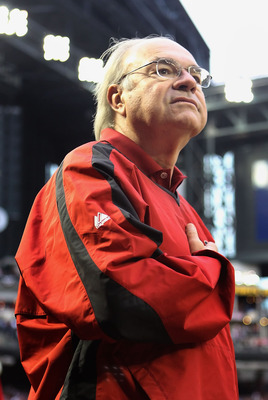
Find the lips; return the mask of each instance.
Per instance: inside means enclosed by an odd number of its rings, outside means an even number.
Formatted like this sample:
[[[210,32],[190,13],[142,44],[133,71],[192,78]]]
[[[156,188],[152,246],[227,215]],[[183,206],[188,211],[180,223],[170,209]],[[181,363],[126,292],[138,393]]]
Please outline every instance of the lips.
[[[195,105],[195,106],[198,110],[198,105],[196,101],[194,99],[186,97],[181,96],[179,97],[175,97],[177,98],[173,99],[171,103],[173,104],[175,103],[182,102],[189,103]]]

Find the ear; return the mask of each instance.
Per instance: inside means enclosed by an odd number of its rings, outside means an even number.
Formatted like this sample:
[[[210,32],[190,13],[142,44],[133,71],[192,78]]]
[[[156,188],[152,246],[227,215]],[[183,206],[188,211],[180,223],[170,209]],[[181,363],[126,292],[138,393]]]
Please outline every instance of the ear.
[[[107,99],[112,109],[116,112],[122,115],[125,115],[125,106],[122,94],[122,90],[120,86],[115,84],[111,85],[110,85],[107,91]]]

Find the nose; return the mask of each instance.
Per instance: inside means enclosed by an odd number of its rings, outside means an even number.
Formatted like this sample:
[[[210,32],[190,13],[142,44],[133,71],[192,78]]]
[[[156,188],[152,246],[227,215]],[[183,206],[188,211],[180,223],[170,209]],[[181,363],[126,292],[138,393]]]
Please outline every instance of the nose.
[[[173,84],[173,88],[177,90],[191,91],[193,93],[196,91],[197,87],[197,83],[195,79],[187,70],[183,68],[180,75],[177,77]]]

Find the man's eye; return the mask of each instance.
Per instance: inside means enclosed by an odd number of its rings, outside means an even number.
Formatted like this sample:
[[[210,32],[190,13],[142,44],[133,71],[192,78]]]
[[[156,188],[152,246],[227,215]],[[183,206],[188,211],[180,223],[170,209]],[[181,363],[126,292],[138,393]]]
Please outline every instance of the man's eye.
[[[201,70],[197,67],[191,67],[189,73],[190,71],[190,73],[199,85],[200,83],[201,85],[202,79],[201,74]]]
[[[192,74],[192,75],[198,84],[201,84],[201,75],[199,74]]]
[[[162,75],[168,75],[172,74],[172,70],[171,69],[166,67],[163,67],[159,69],[159,73]]]
[[[163,63],[159,63],[158,67],[158,71],[159,75],[163,76],[164,77],[172,77],[176,75],[176,71],[174,66],[171,64]]]

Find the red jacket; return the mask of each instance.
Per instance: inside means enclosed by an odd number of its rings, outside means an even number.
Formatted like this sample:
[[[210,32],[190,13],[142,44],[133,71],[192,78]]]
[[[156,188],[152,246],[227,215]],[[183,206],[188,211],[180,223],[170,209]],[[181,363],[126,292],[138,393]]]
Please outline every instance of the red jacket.
[[[82,399],[113,400],[143,399],[164,400],[236,400],[238,395],[234,352],[228,324],[231,318],[234,298],[234,279],[233,268],[227,259],[215,252],[207,250],[191,254],[185,232],[186,223],[192,222],[196,225],[200,239],[211,241],[212,237],[194,210],[177,192],[177,187],[184,178],[178,169],[174,170],[171,186],[168,185],[170,170],[164,170],[131,140],[111,129],[105,129],[100,142],[91,142],[76,149],[67,155],[58,170],[37,196],[31,211],[16,258],[22,275],[16,307],[16,314],[22,363],[32,385],[29,399],[42,400],[78,400]]]

